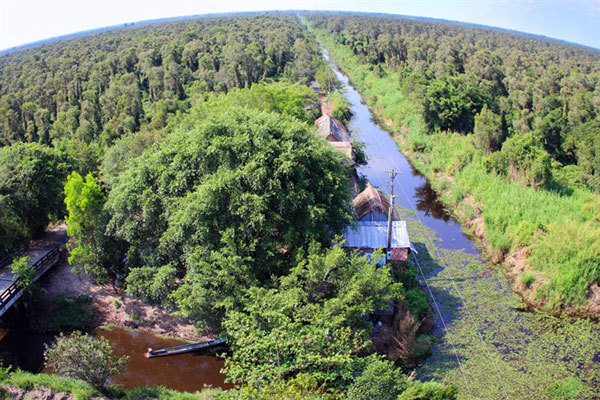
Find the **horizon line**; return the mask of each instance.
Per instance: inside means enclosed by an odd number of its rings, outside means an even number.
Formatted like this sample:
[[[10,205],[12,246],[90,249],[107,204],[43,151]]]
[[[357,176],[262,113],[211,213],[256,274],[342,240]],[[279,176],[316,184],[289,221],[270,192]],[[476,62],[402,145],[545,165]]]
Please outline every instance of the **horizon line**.
[[[0,49],[0,57],[13,51],[17,51],[43,45],[50,42],[70,39],[89,34],[99,33],[101,31],[114,30],[126,28],[137,25],[166,22],[182,19],[190,19],[204,17],[212,17],[236,15],[250,14],[277,13],[295,13],[310,12],[330,14],[339,13],[358,14],[421,19],[439,22],[468,25],[484,29],[500,30],[504,32],[526,36],[532,36],[538,39],[551,41],[595,51],[600,51],[600,47],[596,47],[580,43],[536,33],[520,31],[514,29],[482,24],[473,22],[454,20],[423,16],[382,12],[357,11],[347,10],[320,10],[298,9],[267,9],[263,10],[218,12],[210,13],[184,15],[150,19],[125,22],[121,23],[77,31],[41,39],[2,49]]]

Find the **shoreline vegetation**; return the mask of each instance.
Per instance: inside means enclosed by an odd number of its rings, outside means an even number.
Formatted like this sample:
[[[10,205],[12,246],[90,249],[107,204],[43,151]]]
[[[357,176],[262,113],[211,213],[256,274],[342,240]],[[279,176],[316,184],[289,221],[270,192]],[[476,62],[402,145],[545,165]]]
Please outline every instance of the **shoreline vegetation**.
[[[391,133],[400,148],[415,167],[428,178],[446,206],[450,209],[469,235],[475,237],[493,264],[504,263],[514,283],[514,289],[527,304],[555,314],[567,313],[578,316],[595,317],[600,310],[600,289],[597,285],[600,242],[598,195],[582,187],[567,187],[563,192],[523,185],[498,174],[486,171],[487,155],[476,147],[473,135],[431,130],[423,117],[423,100],[416,97],[415,88],[423,87],[423,82],[414,82],[415,77],[381,63],[369,64],[351,51],[348,38],[347,45],[340,44],[325,30],[318,28],[315,32],[342,71],[347,74],[375,115]],[[313,22],[313,26],[320,27],[325,21]]]

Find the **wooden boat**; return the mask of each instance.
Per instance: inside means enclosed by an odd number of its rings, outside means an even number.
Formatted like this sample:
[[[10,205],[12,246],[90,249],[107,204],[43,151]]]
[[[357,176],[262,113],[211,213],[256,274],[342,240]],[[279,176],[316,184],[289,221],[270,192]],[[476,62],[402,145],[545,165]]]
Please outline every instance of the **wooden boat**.
[[[146,358],[150,358],[163,356],[167,356],[179,354],[196,351],[208,348],[222,344],[225,341],[222,339],[217,339],[215,340],[207,341],[188,344],[182,345],[156,350],[149,348],[145,355]]]

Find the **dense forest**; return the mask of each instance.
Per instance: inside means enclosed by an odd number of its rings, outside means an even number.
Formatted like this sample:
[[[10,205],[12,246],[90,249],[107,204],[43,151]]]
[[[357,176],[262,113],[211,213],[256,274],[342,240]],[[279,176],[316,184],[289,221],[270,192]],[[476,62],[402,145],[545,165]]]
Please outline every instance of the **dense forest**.
[[[455,399],[456,389],[434,381],[423,383],[404,374],[429,352],[430,339],[418,321],[431,318],[425,295],[418,287],[409,261],[376,268],[374,260],[344,249],[337,237],[354,219],[348,161],[315,132],[314,120],[320,115],[317,94],[307,85],[315,79],[321,87],[335,89],[336,83],[321,56],[317,42],[295,15],[278,13],[193,19],[133,26],[48,43],[0,55],[0,256],[4,256],[62,218],[68,224],[70,265],[104,283],[119,280],[129,294],[193,321],[197,328],[226,335],[228,344],[224,372],[239,389],[215,393],[213,398],[324,398]],[[400,356],[391,361],[374,351],[370,312],[388,308],[393,301],[401,301],[412,339],[398,342]],[[343,119],[349,116],[343,95],[329,93],[333,114]],[[403,299],[410,290],[412,300],[407,306]]]
[[[106,151],[118,138],[129,137],[141,130],[134,142],[138,152],[156,140],[156,132],[165,126],[169,115],[189,109],[191,103],[211,93],[225,93],[235,88],[250,87],[252,83],[280,78],[285,81],[307,84],[321,63],[316,44],[309,41],[294,16],[286,15],[233,17],[203,18],[188,21],[128,27],[45,44],[38,47],[11,52],[0,57],[0,142],[5,146],[2,151],[14,163],[18,162],[7,145],[28,142],[50,146],[52,150],[45,149],[54,160],[46,183],[14,164],[6,170],[9,175],[16,169],[26,175],[1,180],[0,195],[20,191],[10,182],[30,180],[32,185],[44,185],[52,191],[56,188],[54,177],[65,176],[69,168],[84,175],[97,169]],[[0,257],[6,255],[7,251],[31,236],[49,221],[29,207],[10,207],[33,193],[22,193],[2,203],[0,230]],[[16,147],[15,152],[37,152],[40,146]],[[52,202],[42,202],[42,207],[52,208]]]
[[[583,312],[597,309],[590,296],[593,287],[600,278],[600,238],[598,200],[600,178],[600,51],[490,28],[413,18],[319,13],[310,15],[309,19],[341,68],[359,89],[367,102],[397,136],[399,145],[444,196],[445,202],[481,241],[495,263],[505,260],[515,268],[516,288],[530,303],[560,310]]]
[[[432,353],[432,312],[411,261],[376,266],[377,254],[370,259],[343,248],[340,234],[355,221],[349,162],[315,132],[315,120],[320,116],[319,101],[326,101],[333,116],[347,124],[351,110],[320,50],[322,43],[414,165],[429,179],[446,204],[486,250],[492,262],[509,264],[516,289],[527,303],[557,312],[598,313],[600,270],[600,51],[494,29],[425,19],[331,13],[267,13],[193,18],[138,24],[50,42],[0,55],[0,260],[56,222],[68,224],[70,265],[102,282],[117,282],[129,295],[191,321],[197,329],[227,336],[224,372],[237,389],[211,392],[212,398],[455,399],[459,395],[451,382],[419,381],[410,372]],[[392,357],[374,347],[372,312],[392,308],[397,324],[388,344],[398,356]],[[310,83],[314,82],[325,92],[321,100]],[[366,161],[357,142],[357,163]],[[0,368],[1,381],[9,372]]]

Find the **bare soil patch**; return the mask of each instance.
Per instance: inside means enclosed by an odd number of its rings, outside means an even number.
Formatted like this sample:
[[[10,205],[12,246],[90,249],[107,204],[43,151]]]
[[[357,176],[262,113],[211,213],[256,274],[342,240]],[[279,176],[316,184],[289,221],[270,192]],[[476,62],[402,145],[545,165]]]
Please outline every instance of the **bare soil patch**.
[[[71,272],[72,268],[67,261],[66,251],[65,256],[61,259],[60,263],[47,274],[40,283],[46,298],[51,299],[57,295],[63,295],[75,297],[83,295],[90,296],[97,312],[97,316],[94,325],[103,325],[112,324],[123,327],[145,331],[150,333],[176,337],[192,340],[207,340],[216,337],[212,332],[198,332],[190,322],[158,307],[149,305],[139,299],[134,298],[126,293],[123,289],[112,284],[99,284],[90,276],[82,272],[75,273]]]

